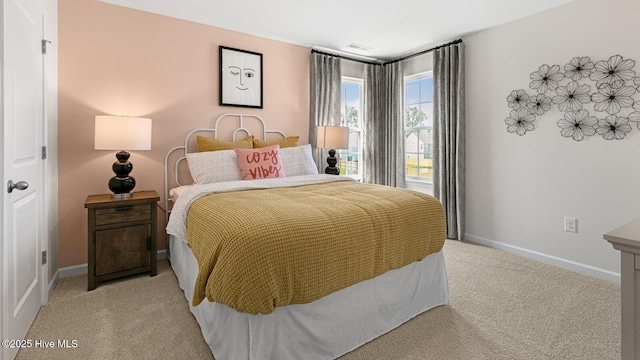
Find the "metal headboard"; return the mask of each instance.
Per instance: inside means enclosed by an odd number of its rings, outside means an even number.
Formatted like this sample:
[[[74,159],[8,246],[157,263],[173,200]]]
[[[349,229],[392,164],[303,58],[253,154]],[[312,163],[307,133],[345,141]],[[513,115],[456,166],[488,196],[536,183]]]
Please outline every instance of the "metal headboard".
[[[250,118],[258,121],[258,123],[262,130],[262,140],[267,140],[267,134],[277,134],[283,137],[286,137],[283,132],[276,130],[267,130],[264,120],[260,117],[256,115],[226,113],[219,116],[216,120],[213,128],[198,128],[191,131],[187,134],[184,141],[184,145],[177,146],[168,151],[165,157],[164,164],[164,195],[165,217],[165,224],[168,223],[169,216],[171,211],[168,204],[174,200],[169,197],[169,167],[171,154],[179,150],[183,151],[182,156],[175,161],[173,169],[173,173],[176,186],[183,186],[180,182],[178,169],[181,162],[186,160],[186,156],[189,152],[188,147],[190,140],[196,133],[205,132],[213,132],[213,137],[218,140],[219,126],[222,120],[236,119],[238,122],[238,127],[232,133],[232,137],[231,141],[235,141],[237,133],[241,131],[248,136],[252,135],[246,127],[244,122],[245,118]]]

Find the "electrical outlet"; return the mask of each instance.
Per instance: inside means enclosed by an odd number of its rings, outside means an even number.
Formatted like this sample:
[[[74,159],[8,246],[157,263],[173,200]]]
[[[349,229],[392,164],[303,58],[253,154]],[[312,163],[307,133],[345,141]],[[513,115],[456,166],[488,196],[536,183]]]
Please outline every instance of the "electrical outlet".
[[[572,232],[576,233],[577,231],[577,220],[576,218],[568,217],[564,217],[564,230],[568,232]]]

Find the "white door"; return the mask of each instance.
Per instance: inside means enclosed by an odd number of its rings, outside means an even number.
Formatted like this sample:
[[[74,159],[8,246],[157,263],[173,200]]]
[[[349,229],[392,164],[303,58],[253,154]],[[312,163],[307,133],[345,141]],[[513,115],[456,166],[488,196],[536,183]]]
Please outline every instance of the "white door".
[[[3,262],[4,285],[3,298],[4,339],[23,339],[41,306],[43,299],[43,271],[41,252],[43,248],[43,162],[41,154],[43,139],[44,112],[43,57],[40,44],[43,36],[43,12],[40,0],[3,0],[3,37],[4,143],[4,174],[3,193],[4,219]],[[13,359],[18,349],[5,349],[4,360]],[[9,193],[9,181],[19,184]]]

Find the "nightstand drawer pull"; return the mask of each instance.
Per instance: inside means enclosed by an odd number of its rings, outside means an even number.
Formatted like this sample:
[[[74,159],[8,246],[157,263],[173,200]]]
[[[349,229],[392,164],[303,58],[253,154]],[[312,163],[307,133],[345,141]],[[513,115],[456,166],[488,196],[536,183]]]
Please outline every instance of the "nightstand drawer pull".
[[[117,207],[97,209],[95,211],[96,216],[95,221],[96,225],[101,225],[122,223],[129,222],[151,220],[151,213],[152,205],[122,205]]]

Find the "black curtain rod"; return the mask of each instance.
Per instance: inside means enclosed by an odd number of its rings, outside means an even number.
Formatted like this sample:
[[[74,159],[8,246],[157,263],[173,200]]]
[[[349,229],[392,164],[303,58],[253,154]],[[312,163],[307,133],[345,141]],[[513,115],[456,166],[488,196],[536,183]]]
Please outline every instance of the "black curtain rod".
[[[345,56],[331,53],[324,52],[316,49],[312,49],[312,53],[317,53],[337,57],[343,59],[354,61],[367,64],[378,65],[385,65],[409,59],[435,50],[444,47],[456,44],[462,42],[462,39],[459,39],[443,44],[417,53],[405,56],[401,58],[385,62],[378,63]]]
[[[460,43],[462,42],[462,39],[458,39],[448,43],[437,46],[417,53],[405,56],[401,58],[387,62],[386,62],[382,65],[385,65],[397,62],[402,61],[421,55],[425,54],[444,47]]]
[[[311,52],[314,53],[336,57],[342,59],[358,62],[366,64],[379,65],[382,63],[378,63],[359,59],[345,56],[326,52],[315,49],[312,49]]]

